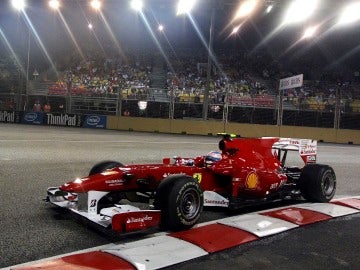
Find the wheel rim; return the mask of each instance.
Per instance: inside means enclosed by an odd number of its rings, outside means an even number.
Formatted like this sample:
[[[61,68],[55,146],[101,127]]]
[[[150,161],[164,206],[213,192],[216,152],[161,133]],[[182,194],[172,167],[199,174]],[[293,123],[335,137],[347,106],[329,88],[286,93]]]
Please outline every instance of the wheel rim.
[[[327,197],[332,195],[335,189],[335,180],[332,174],[329,173],[324,176],[322,184],[322,188],[325,196],[327,196]]]
[[[184,218],[188,220],[190,220],[197,216],[198,213],[200,208],[200,197],[196,190],[189,190],[189,191],[185,193],[182,199],[181,207],[181,211]]]

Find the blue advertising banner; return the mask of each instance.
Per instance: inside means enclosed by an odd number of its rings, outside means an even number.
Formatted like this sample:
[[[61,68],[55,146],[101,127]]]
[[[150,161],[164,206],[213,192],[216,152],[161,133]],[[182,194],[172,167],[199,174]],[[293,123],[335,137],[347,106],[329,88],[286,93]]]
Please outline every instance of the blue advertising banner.
[[[85,117],[83,124],[83,127],[88,128],[106,128],[107,116],[101,115],[87,115],[83,116]]]
[[[26,124],[31,124],[42,125],[43,123],[44,117],[44,113],[42,112],[24,112],[22,118],[21,123]]]

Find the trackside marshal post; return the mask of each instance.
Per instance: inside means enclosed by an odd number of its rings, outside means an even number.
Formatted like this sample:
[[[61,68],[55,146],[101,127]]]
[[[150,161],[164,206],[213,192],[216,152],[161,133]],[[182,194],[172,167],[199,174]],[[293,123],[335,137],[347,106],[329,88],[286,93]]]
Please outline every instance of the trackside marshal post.
[[[280,80],[279,87],[279,91],[278,108],[277,125],[280,126],[282,125],[283,109],[283,97],[284,91],[282,90],[300,87],[302,87],[303,83],[303,74],[300,74],[298,75],[286,78]]]

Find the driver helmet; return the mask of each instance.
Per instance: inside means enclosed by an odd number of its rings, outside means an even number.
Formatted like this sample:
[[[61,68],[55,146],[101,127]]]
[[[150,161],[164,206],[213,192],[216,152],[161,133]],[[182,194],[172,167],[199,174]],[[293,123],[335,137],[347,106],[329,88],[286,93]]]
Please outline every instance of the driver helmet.
[[[222,159],[222,156],[220,152],[218,151],[212,151],[208,153],[205,157],[205,166],[210,166],[219,161]]]

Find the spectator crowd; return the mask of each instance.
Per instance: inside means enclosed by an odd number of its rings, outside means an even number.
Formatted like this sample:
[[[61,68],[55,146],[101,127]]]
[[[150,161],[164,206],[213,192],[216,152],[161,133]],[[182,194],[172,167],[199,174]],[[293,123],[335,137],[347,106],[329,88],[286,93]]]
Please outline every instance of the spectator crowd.
[[[243,51],[234,53],[219,52],[211,67],[210,80],[207,80],[207,55],[203,53],[185,50],[178,53],[169,53],[169,64],[163,64],[161,68],[164,79],[164,90],[169,101],[172,97],[175,102],[203,103],[205,89],[209,86],[209,101],[214,104],[222,104],[226,102],[231,105],[265,107],[275,107],[277,100],[279,79],[303,73],[305,82],[302,88],[284,90],[283,102],[288,108],[333,111],[335,107],[337,98],[342,101],[338,104],[348,111],[360,112],[360,90],[359,83],[339,74],[329,73],[320,73],[318,68],[311,66],[290,66],[283,65],[264,52],[252,54]],[[159,55],[149,55],[139,53],[134,57],[125,61],[115,58],[105,58],[78,63],[74,63],[61,73],[61,77],[49,89],[48,95],[61,96],[69,95],[87,97],[108,97],[117,98],[119,94],[124,99],[152,100],[156,98],[151,94],[154,63],[159,63],[155,59]],[[308,76],[312,69],[317,75]]]

